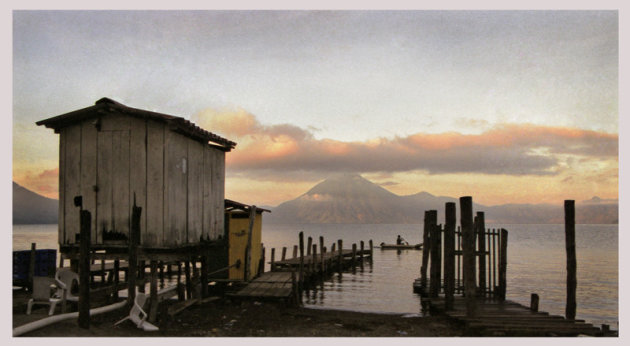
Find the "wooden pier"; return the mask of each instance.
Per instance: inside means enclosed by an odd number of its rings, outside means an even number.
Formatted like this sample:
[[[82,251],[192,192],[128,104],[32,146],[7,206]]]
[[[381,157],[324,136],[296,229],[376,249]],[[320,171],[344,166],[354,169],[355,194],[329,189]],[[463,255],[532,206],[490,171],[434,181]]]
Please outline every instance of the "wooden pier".
[[[228,294],[233,297],[261,299],[283,299],[290,303],[301,303],[302,289],[314,282],[319,282],[335,272],[340,272],[363,265],[364,260],[372,260],[373,248],[372,240],[369,241],[369,247],[365,249],[365,244],[362,240],[359,247],[353,243],[351,249],[343,249],[343,241],[339,240],[333,244],[330,252],[324,245],[323,236],[319,240],[319,253],[317,244],[312,244],[313,239],[309,236],[307,248],[311,251],[304,253],[304,234],[299,232],[299,247],[295,245],[292,258],[286,259],[287,248],[282,248],[282,256],[280,260],[275,261],[275,249],[272,248],[270,265],[271,271],[267,272],[262,271],[258,277],[249,282],[237,292]],[[262,261],[265,258],[263,249]],[[260,268],[265,268],[261,264]]]
[[[565,216],[567,259],[567,300],[566,317],[553,315],[538,311],[539,296],[532,292],[530,308],[506,299],[507,256],[508,246],[508,231],[504,229],[496,230],[485,229],[485,217],[483,212],[477,212],[473,219],[472,197],[460,197],[461,215],[461,227],[456,227],[455,203],[446,203],[445,226],[437,224],[437,210],[425,211],[424,244],[420,277],[413,282],[413,291],[421,295],[423,310],[428,311],[432,314],[443,314],[464,325],[468,336],[617,336],[617,332],[610,330],[608,325],[602,325],[601,329],[575,317],[575,303],[576,276],[574,227],[575,223],[574,207],[572,201],[565,201]]]
[[[568,320],[563,317],[533,310],[529,307],[507,300],[503,301],[491,298],[476,298],[477,311],[475,317],[467,317],[465,297],[457,296],[453,302],[453,308],[449,310],[444,309],[445,304],[444,297],[430,298],[426,297],[422,299],[423,306],[427,307],[432,314],[443,314],[462,324],[465,328],[465,334],[471,336],[578,336],[582,335],[589,336],[603,336],[612,335],[603,328],[599,328],[581,320]]]

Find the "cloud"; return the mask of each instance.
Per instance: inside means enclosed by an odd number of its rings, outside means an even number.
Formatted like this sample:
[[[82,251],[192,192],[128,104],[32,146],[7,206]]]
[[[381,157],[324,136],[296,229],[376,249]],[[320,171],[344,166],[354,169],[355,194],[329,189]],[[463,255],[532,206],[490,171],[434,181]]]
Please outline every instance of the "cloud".
[[[558,173],[557,166],[563,157],[569,155],[606,158],[615,160],[618,155],[618,135],[614,134],[564,127],[553,127],[529,124],[503,124],[497,125],[479,134],[463,134],[455,132],[437,133],[417,133],[404,137],[380,138],[359,142],[346,142],[330,139],[316,139],[310,131],[289,124],[275,125],[263,125],[251,114],[243,110],[221,112],[207,110],[196,115],[200,126],[236,141],[239,145],[227,155],[227,167],[234,173],[261,173],[282,172],[286,174],[297,172],[317,172],[321,173],[344,172],[378,173],[416,171],[422,171],[432,174],[459,173],[474,173],[516,175],[553,175]]]
[[[22,176],[15,176],[14,179],[17,183],[32,191],[50,198],[58,198],[59,168],[54,168],[35,173],[31,172],[27,172]]]

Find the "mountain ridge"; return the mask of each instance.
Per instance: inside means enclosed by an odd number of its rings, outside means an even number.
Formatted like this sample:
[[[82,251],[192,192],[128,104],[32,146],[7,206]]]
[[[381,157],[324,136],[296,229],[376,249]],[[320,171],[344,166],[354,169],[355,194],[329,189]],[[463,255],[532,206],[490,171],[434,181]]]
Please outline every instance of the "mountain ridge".
[[[23,187],[15,182],[13,182],[13,201],[12,205],[13,211],[13,224],[54,224],[58,223],[58,207],[59,203],[58,200],[45,197]]]
[[[375,223],[379,224],[394,223],[422,223],[426,209],[442,211],[446,202],[458,202],[458,198],[443,196],[437,196],[425,191],[409,195],[398,195],[356,174],[345,174],[331,177],[318,183],[306,192],[293,200],[286,201],[271,209],[272,213],[265,220],[270,223]],[[563,205],[510,203],[501,205],[489,206],[474,203],[473,207],[475,211],[484,211],[487,223],[516,224],[553,224],[564,223]],[[605,200],[594,196],[592,199],[576,203],[576,222],[584,224],[618,224],[618,204],[613,200]],[[442,215],[438,220],[444,220]]]

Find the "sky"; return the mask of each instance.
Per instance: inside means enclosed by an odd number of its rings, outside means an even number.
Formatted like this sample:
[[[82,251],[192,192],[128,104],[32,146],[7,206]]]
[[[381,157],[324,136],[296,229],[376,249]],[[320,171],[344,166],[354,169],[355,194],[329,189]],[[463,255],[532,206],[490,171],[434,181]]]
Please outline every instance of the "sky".
[[[357,173],[397,194],[408,195],[424,191],[441,196],[472,196],[476,202],[488,205],[511,203],[561,203],[564,199],[619,198],[619,27],[617,11],[409,11],[249,11],[51,11],[17,10],[12,12],[12,175],[15,182],[47,197],[58,198],[58,136],[52,130],[36,126],[34,122],[92,105],[105,96],[132,107],[188,118],[203,128],[239,143],[226,157],[226,197],[250,204],[273,206],[301,195],[318,182],[338,173]]]

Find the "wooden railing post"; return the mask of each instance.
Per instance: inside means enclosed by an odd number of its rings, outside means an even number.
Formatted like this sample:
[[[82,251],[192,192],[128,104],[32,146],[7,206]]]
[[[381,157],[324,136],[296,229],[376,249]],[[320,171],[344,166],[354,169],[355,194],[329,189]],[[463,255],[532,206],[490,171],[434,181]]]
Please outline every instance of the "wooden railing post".
[[[485,217],[484,212],[478,212],[476,217],[477,221],[476,226],[478,250],[478,267],[479,271],[478,276],[478,284],[479,288],[480,296],[485,296],[486,292],[486,257],[485,234]]]
[[[534,293],[531,294],[530,306],[530,310],[534,312],[538,312],[539,308],[539,298],[538,294]]]
[[[453,308],[455,283],[455,239],[456,217],[456,204],[452,202],[448,202],[445,206],[445,218],[444,241],[444,280],[445,302],[445,310],[452,310]]]
[[[338,242],[338,272],[341,274],[343,270],[343,240],[339,239]]]
[[[577,269],[575,241],[575,200],[564,200],[565,218],[565,228],[566,248],[567,260],[566,264],[567,274],[567,284],[566,311],[566,319],[571,320],[575,320],[576,314],[576,296],[577,280],[576,273]]]
[[[475,267],[476,263],[475,258],[475,233],[473,227],[473,208],[472,197],[467,196],[465,197],[460,197],[461,219],[463,254],[464,291],[466,296],[466,309],[468,317],[475,317],[477,308],[476,299],[476,282]]]
[[[499,265],[499,297],[502,301],[506,299],[506,293],[507,285],[506,281],[507,269],[507,255],[508,235],[508,231],[504,229],[500,229],[500,249],[499,258],[500,256]]]

